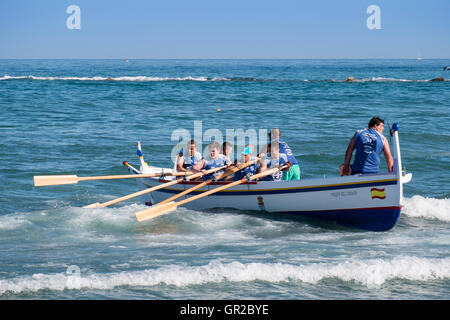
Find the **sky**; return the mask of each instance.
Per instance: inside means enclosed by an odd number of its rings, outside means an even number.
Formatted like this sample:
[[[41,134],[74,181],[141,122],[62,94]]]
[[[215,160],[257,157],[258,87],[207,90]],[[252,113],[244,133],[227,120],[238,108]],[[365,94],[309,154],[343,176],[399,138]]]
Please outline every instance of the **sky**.
[[[256,0],[130,0],[126,1],[106,0],[0,0],[0,58],[12,58],[61,59],[66,58],[123,59],[281,59],[386,58],[450,58],[450,0],[308,0]],[[66,10],[70,5],[77,5],[80,10],[80,29],[67,28],[67,20],[74,21]],[[369,29],[366,22],[373,15],[367,12],[367,8],[372,5],[378,5],[380,29]]]

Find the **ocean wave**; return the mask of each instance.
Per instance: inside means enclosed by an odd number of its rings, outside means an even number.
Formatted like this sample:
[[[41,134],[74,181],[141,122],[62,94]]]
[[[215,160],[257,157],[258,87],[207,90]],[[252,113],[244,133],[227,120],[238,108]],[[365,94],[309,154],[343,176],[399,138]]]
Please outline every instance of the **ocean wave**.
[[[403,214],[410,217],[438,220],[446,222],[450,222],[450,199],[440,199],[424,197],[417,195],[410,198],[403,198]]]
[[[54,233],[53,226],[58,224],[58,230],[70,235],[72,237],[97,237],[99,232],[103,233],[103,237],[107,237],[111,234],[120,234],[123,232],[133,232],[136,221],[134,214],[135,211],[141,210],[146,206],[138,204],[131,205],[115,208],[105,208],[87,209],[75,207],[64,207],[40,211],[21,212],[17,212],[0,215],[0,232],[11,234],[12,233],[19,235],[23,232],[46,231],[54,236],[59,236],[57,232]]]
[[[368,78],[363,78],[357,79],[359,78],[349,79],[350,78],[344,79],[320,80],[317,81],[323,81],[342,82],[432,82],[439,81],[437,82],[444,81],[450,81],[450,80],[442,78],[424,79],[404,79],[400,78],[382,77],[372,77]]]
[[[0,218],[0,231],[12,230],[25,228],[27,226],[31,225],[32,223],[23,216],[21,215],[1,215]]]
[[[251,77],[218,77],[196,76],[174,77],[156,77],[139,75],[141,76],[124,76],[110,77],[101,76],[85,77],[69,76],[65,77],[47,76],[36,76],[32,75],[20,76],[13,76],[5,75],[0,77],[0,81],[5,80],[29,80],[52,81],[105,81],[128,82],[151,82],[174,81],[195,81],[204,82],[225,81],[248,82],[271,82],[275,81],[282,82],[319,82],[336,82],[338,83],[349,82],[429,82],[436,81],[436,79],[407,79],[383,77],[355,78],[350,81],[347,79],[291,79],[267,79]],[[448,82],[449,80],[437,80]]]
[[[194,77],[190,76],[182,77],[161,77],[139,76],[130,76],[108,77],[101,76],[87,77],[64,77],[42,76],[35,76],[31,75],[23,76],[14,76],[4,75],[0,80],[37,80],[46,81],[44,80],[53,81],[112,81],[135,82],[147,82],[170,81],[202,81],[200,82],[209,81],[228,81],[233,80],[228,78],[216,77],[212,78],[208,77]]]
[[[66,203],[58,204],[59,208],[36,212],[19,212],[0,215],[0,231],[14,232],[34,228],[46,228],[47,222],[57,223],[68,232],[88,231],[121,232],[133,232],[136,222],[134,213],[146,207],[139,203],[135,203],[123,206],[106,208],[87,209],[70,206]],[[174,224],[183,224],[185,233],[211,231],[215,232],[217,237],[222,231],[225,238],[230,237],[230,232],[235,231],[235,239],[249,238],[249,228],[242,232],[241,225],[252,224],[251,231],[257,231],[264,234],[266,233],[275,234],[283,233],[292,226],[288,222],[273,221],[269,222],[265,220],[249,216],[224,213],[219,215],[210,215],[192,210],[188,216],[185,211],[191,211],[182,207],[177,210],[183,214],[173,216]],[[446,198],[442,199],[432,198],[415,195],[409,198],[405,197],[402,202],[403,206],[402,214],[409,217],[450,222],[450,199]]]
[[[356,283],[371,288],[376,288],[393,279],[424,282],[450,279],[450,258],[440,259],[431,259],[412,257],[401,257],[388,260],[379,259],[365,260],[357,260],[335,264],[327,263],[319,263],[308,265],[296,265],[281,263],[245,263],[237,262],[225,263],[215,260],[206,265],[200,266],[184,266],[172,265],[150,270],[111,273],[107,274],[84,274],[80,272],[76,275],[63,273],[55,274],[36,274],[0,280],[0,295],[11,293],[36,292],[40,290],[47,290],[62,291],[66,289],[86,290],[111,290],[118,287],[148,287],[160,285],[171,285],[179,287],[194,285],[205,285],[210,283],[263,281],[271,283],[308,283],[315,284],[324,279],[337,279],[341,281]]]

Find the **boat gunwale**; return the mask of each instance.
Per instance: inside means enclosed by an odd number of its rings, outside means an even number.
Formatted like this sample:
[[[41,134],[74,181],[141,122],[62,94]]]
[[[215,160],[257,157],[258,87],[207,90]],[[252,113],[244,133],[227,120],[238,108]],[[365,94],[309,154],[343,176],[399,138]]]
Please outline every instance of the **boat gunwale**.
[[[232,194],[240,193],[249,194],[261,192],[268,193],[282,193],[305,192],[322,191],[340,189],[349,189],[385,185],[397,185],[402,182],[395,173],[385,173],[327,178],[322,180],[317,178],[301,180],[284,181],[280,182],[268,181],[248,181],[241,184],[245,188],[223,190],[216,194]],[[164,188],[159,191],[172,193],[184,191],[186,185],[198,185],[204,181],[185,181],[177,184],[181,188]],[[218,181],[210,183],[206,186],[207,190],[202,190],[203,188],[193,191],[196,193],[201,193],[209,190],[211,186],[217,186],[229,184],[234,181]],[[165,183],[173,181],[158,177],[153,178],[143,178],[159,183]],[[346,180],[352,180],[339,183],[332,183],[320,184],[319,181],[329,180],[329,182],[334,182],[343,178]],[[145,179],[142,183],[148,187],[155,186],[145,182]],[[273,184],[270,187],[265,185],[267,183]],[[298,185],[299,181],[302,185]],[[379,176],[379,179],[374,178]],[[293,186],[284,185],[289,184]]]

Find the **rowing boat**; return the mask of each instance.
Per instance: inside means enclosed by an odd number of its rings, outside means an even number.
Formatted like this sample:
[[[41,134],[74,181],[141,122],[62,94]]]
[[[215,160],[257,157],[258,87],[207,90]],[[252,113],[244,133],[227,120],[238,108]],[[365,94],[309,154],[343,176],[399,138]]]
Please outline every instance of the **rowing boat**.
[[[398,135],[398,125],[394,124],[391,133],[393,137],[393,145],[394,168],[393,172],[384,172],[376,174],[360,174],[348,176],[276,182],[270,181],[252,181],[220,191],[184,205],[187,209],[200,210],[216,208],[232,208],[240,210],[255,210],[277,214],[284,214],[332,221],[344,225],[372,231],[385,231],[391,229],[396,223],[402,210],[403,184],[411,180],[413,174],[402,171],[400,149]],[[187,189],[201,182],[188,181],[144,195],[144,202],[148,205],[153,205]],[[171,181],[172,177],[165,176],[153,178],[137,178],[138,186],[142,189],[150,188]],[[198,189],[183,197],[190,197],[218,187],[229,182],[215,182]],[[170,172],[172,169],[150,166],[141,167],[142,173],[161,172]]]

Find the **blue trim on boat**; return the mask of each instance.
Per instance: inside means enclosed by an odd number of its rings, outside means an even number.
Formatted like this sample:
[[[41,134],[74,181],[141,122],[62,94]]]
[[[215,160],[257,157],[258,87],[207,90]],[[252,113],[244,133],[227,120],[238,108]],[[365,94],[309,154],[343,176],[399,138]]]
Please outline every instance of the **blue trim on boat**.
[[[316,186],[308,187],[302,187],[281,189],[269,189],[257,190],[235,191],[234,190],[220,191],[214,194],[215,195],[225,196],[232,195],[247,195],[256,194],[260,195],[269,194],[277,194],[294,193],[305,192],[322,191],[344,189],[348,189],[365,187],[369,187],[389,185],[393,185],[397,184],[398,180],[394,179],[392,180],[363,183],[348,184],[332,185]],[[161,189],[156,192],[161,192],[175,194],[184,191],[183,189]],[[199,194],[204,192],[208,190],[198,191],[200,190],[196,190],[191,192],[191,194]]]

